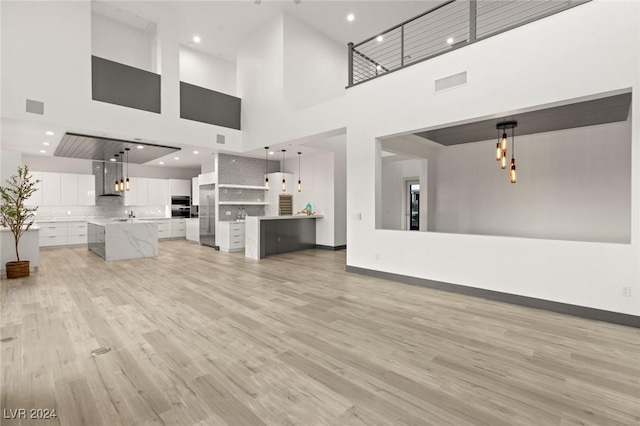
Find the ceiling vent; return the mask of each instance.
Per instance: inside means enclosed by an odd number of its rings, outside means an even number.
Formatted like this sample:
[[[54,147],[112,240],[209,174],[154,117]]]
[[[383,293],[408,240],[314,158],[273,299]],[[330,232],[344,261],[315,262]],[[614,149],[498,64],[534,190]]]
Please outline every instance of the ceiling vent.
[[[26,112],[36,114],[43,115],[44,113],[44,103],[42,102],[29,99],[26,99]]]
[[[219,144],[225,144],[225,135],[217,134],[216,142]]]
[[[439,79],[435,80],[435,90],[436,92],[444,90],[463,85],[467,83],[467,71],[449,76]]]

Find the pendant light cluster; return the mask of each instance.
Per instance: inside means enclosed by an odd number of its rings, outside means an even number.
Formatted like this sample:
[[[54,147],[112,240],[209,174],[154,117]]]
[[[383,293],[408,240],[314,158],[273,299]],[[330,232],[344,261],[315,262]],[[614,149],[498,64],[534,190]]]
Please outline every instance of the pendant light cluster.
[[[509,175],[510,183],[516,183],[516,169],[514,153],[515,139],[514,130],[518,125],[517,121],[506,121],[497,124],[496,127],[499,132],[499,139],[496,146],[496,161],[500,161],[501,165],[501,169],[506,169],[507,164],[506,162],[508,147],[508,137],[507,132],[510,128],[512,141],[511,156]]]
[[[124,151],[119,151],[119,153],[114,155],[116,162],[116,178],[114,184],[114,191],[117,193],[125,192],[126,191],[130,191],[130,180],[128,176],[128,157],[130,148],[125,148]],[[126,181],[124,175],[125,173],[125,152],[126,154]],[[118,173],[118,163],[120,166],[120,173]],[[120,175],[120,179],[118,179],[118,174]],[[117,160],[120,159],[120,161]]]

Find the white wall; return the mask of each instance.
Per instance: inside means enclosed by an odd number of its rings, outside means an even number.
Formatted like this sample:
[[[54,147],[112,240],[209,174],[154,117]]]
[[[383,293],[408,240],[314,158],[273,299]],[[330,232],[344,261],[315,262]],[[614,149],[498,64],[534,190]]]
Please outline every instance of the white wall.
[[[2,86],[2,118],[45,124],[59,133],[69,129],[79,133],[104,133],[114,137],[135,137],[170,145],[178,143],[205,147],[220,133],[226,136],[225,151],[238,152],[242,147],[241,131],[179,119],[179,17],[175,15],[160,16],[157,23],[159,71],[162,75],[162,115],[91,100],[91,2],[55,2],[2,2],[2,21],[0,27],[2,43],[2,79],[12,84]],[[24,105],[27,98],[45,102],[45,115],[41,116],[26,113]]]
[[[596,0],[347,90],[347,110],[359,112],[348,116],[347,149],[348,191],[348,265],[630,314],[640,315],[640,237],[639,147],[640,102],[636,92],[640,89],[640,36],[638,24],[640,5],[636,2],[612,2]],[[498,117],[532,107],[555,103],[631,87],[635,92],[632,108],[632,167],[631,244],[612,244],[419,232],[375,230],[376,189],[374,183],[381,178],[376,169],[376,138],[481,118]],[[467,70],[468,85],[435,94],[433,80]],[[508,67],[495,67],[495,52],[508,52]],[[632,286],[632,297],[621,297],[621,286]],[[489,152],[486,158],[496,166]],[[524,170],[520,170],[521,179],[526,179]],[[501,269],[495,270],[498,257]],[[362,220],[357,220],[357,213],[362,213]]]
[[[234,96],[236,95],[236,66],[207,54],[185,46],[180,46],[180,80],[184,82],[216,91]]]
[[[290,15],[284,14],[284,95],[287,108],[295,111],[345,95],[345,74],[348,69],[346,47],[337,43],[323,34],[297,20]]]
[[[346,135],[343,135],[340,139],[334,151],[334,201],[335,205],[334,238],[334,246],[345,246],[347,242],[347,190],[346,149]]]
[[[22,156],[20,152],[15,151],[1,150],[0,167],[0,186],[5,186],[8,179],[12,176],[16,174],[18,169],[22,164]],[[30,167],[30,170],[36,170],[34,169]]]
[[[91,16],[91,51],[93,55],[106,59],[117,62],[148,71],[153,72],[154,70],[152,63],[152,46],[155,35],[142,30],[115,20],[98,13],[92,11]]]
[[[419,180],[422,173],[421,165],[421,161],[417,159],[411,159],[398,161],[388,157],[382,160],[382,190],[381,194],[382,198],[382,211],[381,228],[392,230],[406,230],[407,216],[406,218],[407,209],[406,180]]]
[[[495,147],[496,140],[453,146],[440,150],[437,160],[435,232],[444,232],[600,242],[630,243],[631,231],[631,122],[623,122],[540,134],[516,137],[516,164],[518,180],[516,184],[509,183],[508,170],[501,170],[497,161],[490,161]]]

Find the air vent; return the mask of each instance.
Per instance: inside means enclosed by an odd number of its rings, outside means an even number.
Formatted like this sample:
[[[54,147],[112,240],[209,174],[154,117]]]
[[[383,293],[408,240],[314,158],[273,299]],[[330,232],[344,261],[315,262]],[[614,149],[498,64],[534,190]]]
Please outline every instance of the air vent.
[[[44,113],[44,104],[43,102],[27,99],[26,100],[26,112],[36,114],[43,115]]]
[[[225,144],[225,135],[217,134],[216,142],[219,144]]]
[[[467,83],[467,71],[449,76],[436,80],[435,81],[435,90],[436,92],[444,90],[463,85]]]

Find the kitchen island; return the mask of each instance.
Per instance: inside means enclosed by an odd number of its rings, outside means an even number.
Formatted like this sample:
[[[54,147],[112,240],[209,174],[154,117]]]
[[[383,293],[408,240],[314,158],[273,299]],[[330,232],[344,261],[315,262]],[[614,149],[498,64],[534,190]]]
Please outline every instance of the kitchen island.
[[[309,249],[316,247],[316,220],[321,219],[323,215],[295,215],[291,216],[247,216],[245,224],[245,258],[260,259],[270,255]]]
[[[88,221],[88,245],[89,249],[107,261],[113,261],[154,257],[158,257],[158,225],[151,221],[131,219],[123,220]]]

